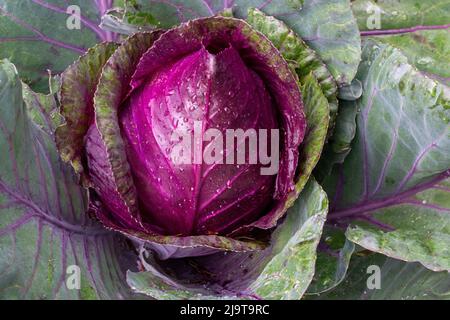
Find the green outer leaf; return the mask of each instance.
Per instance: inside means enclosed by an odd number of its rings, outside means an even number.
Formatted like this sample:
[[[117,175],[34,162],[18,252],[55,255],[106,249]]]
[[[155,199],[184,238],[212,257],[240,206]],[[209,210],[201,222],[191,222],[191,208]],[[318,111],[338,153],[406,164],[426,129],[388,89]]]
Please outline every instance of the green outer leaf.
[[[335,164],[343,163],[345,159],[351,150],[351,144],[356,134],[357,127],[356,126],[357,106],[355,103],[346,101],[340,101],[340,109],[336,119],[336,123],[333,135],[330,140],[326,145],[316,169],[315,174],[320,183],[324,178],[330,174]]]
[[[124,20],[123,15],[124,15],[123,10],[119,9],[104,15],[102,18],[100,26],[102,29],[106,30],[120,34],[130,36],[138,32],[149,31],[155,30],[157,28],[153,25],[141,26],[134,25]]]
[[[161,23],[161,27],[168,28],[193,19],[215,15],[224,12],[224,10],[232,8],[237,18],[246,19],[248,8],[258,8],[266,13],[282,20],[310,46],[325,62],[339,84],[350,83],[354,77],[360,60],[361,52],[360,34],[348,0],[304,0],[300,1],[286,0],[237,0],[233,1],[213,0],[209,1],[197,0],[169,0],[165,1],[151,0],[137,0],[136,2],[142,11],[151,13],[153,17]]]
[[[104,65],[117,48],[119,46],[114,43],[101,43],[90,49],[73,64],[66,69],[62,75],[62,81],[60,95],[61,106],[60,111],[66,123],[56,129],[56,140],[58,149],[63,160],[71,163],[77,173],[81,173],[84,171],[82,162],[84,153],[84,139],[87,132],[94,119],[94,114],[93,97]]]
[[[310,179],[300,197],[303,201],[297,201],[295,205],[288,211],[286,219],[277,227],[272,236],[271,246],[263,251],[251,253],[221,253],[201,258],[189,259],[173,259],[171,263],[176,264],[180,263],[186,277],[179,279],[166,273],[163,266],[157,264],[154,260],[145,268],[149,271],[137,273],[128,273],[128,281],[135,291],[149,295],[155,298],[176,299],[207,299],[218,298],[222,296],[229,297],[251,299],[257,298],[270,299],[300,299],[311,281],[314,273],[316,250],[326,218],[328,203],[326,195],[314,179]],[[226,284],[225,287],[203,280],[204,274],[208,274],[212,277],[208,281],[219,281]],[[175,272],[179,276],[183,276],[179,273]],[[145,264],[150,262],[146,259]]]
[[[134,292],[140,293],[159,300],[182,300],[186,299],[193,300],[210,300],[237,299],[239,297],[232,293],[224,292],[221,296],[213,295],[204,288],[190,284],[184,280],[177,281],[166,276],[163,271],[158,269],[156,260],[152,257],[148,256],[149,251],[140,251],[141,262],[147,271],[143,272],[134,272],[128,271],[126,276],[127,278],[127,282]]]
[[[47,70],[51,69],[55,73],[60,73],[90,47],[101,41],[107,40],[112,41],[117,37],[113,34],[102,30],[98,27],[101,16],[108,7],[109,1],[95,1],[73,0],[69,1],[59,0],[0,0],[0,59],[7,58],[17,65],[22,79],[34,89],[44,92],[48,92],[47,77]],[[70,30],[67,26],[68,18],[67,9],[70,5],[78,5],[81,11],[81,29]]]
[[[358,129],[352,150],[343,165],[335,169],[330,177],[324,180],[325,189],[334,200],[333,207],[329,216],[331,221],[364,220],[373,227],[361,227],[349,231],[348,235],[351,240],[364,246],[394,257],[410,261],[419,261],[433,270],[447,270],[449,266],[447,218],[448,204],[442,203],[431,195],[424,201],[430,201],[429,205],[418,203],[430,188],[434,188],[450,174],[450,130],[449,121],[450,115],[449,92],[447,88],[425,77],[409,64],[405,56],[398,50],[390,46],[372,41],[368,41],[363,50],[363,61],[356,77],[361,80],[365,89],[364,95],[355,103],[361,111],[357,117]],[[393,232],[385,233],[377,229],[385,231],[397,230]]]
[[[356,0],[352,2],[352,7],[354,14],[357,19],[358,25],[361,30],[368,30],[368,18],[376,12],[380,12],[381,24],[381,30],[407,28],[423,25],[421,26],[445,25],[450,23],[450,1],[446,0],[421,1],[413,0],[404,0],[400,1],[396,0],[370,1],[372,0]]]
[[[448,86],[450,85],[450,65],[448,62],[448,54],[450,51],[450,30],[426,30],[407,34],[377,37],[378,41],[389,44],[400,49],[407,57],[409,62],[415,65],[423,74]]]
[[[448,179],[433,186],[434,187],[414,195],[405,199],[403,204],[398,204],[395,208],[381,209],[374,212],[374,217],[381,223],[396,229],[386,232],[363,224],[359,224],[348,229],[346,233],[348,239],[372,251],[379,252],[391,257],[411,262],[419,262],[428,268],[434,271],[450,270],[450,180]]]
[[[247,22],[266,36],[280,52],[286,60],[290,62],[299,76],[301,84],[305,82],[305,77],[312,73],[319,83],[322,90],[328,101],[330,110],[332,127],[333,127],[338,108],[337,93],[337,87],[336,82],[324,63],[320,59],[314,50],[310,49],[306,43],[299,37],[283,22],[273,17],[266,15],[258,9],[251,8],[248,12]]]
[[[331,290],[341,284],[345,277],[350,263],[350,260],[355,250],[355,244],[345,238],[345,234],[340,230],[325,225],[322,237],[322,241],[319,245],[317,256],[315,275],[311,284],[308,288],[307,295],[317,295]]]
[[[264,242],[255,240],[252,238],[249,239],[243,238],[239,240],[227,237],[214,235],[206,235],[182,237],[172,236],[163,236],[146,233],[124,228],[121,227],[102,219],[102,221],[106,227],[112,230],[120,232],[128,237],[132,238],[138,242],[147,241],[158,244],[166,245],[172,249],[193,249],[197,248],[202,249],[213,249],[224,250],[232,252],[238,252],[255,251],[264,249],[268,245]]]
[[[28,90],[27,95],[32,95],[33,99],[27,98],[25,107],[22,95],[22,86],[14,66],[3,59],[0,63],[0,249],[0,299],[117,299],[130,297],[118,259],[122,255],[117,236],[108,232],[86,217],[87,197],[85,191],[78,184],[72,170],[60,161],[53,138],[45,132],[51,131],[52,122],[35,124],[28,117],[28,113],[43,116],[38,102],[45,100],[50,97],[35,96]],[[67,276],[66,268],[72,264],[80,267],[81,290],[70,290],[66,285]]]
[[[361,82],[357,79],[353,79],[353,81],[349,84],[344,85],[339,88],[338,99],[348,101],[352,101],[356,100],[361,97],[363,89],[362,86]]]
[[[297,15],[282,16],[282,20],[304,40],[312,49],[316,51],[326,64],[331,73],[340,85],[351,83],[356,73],[361,57],[361,41],[355,18],[354,18],[349,0],[304,0],[302,8]],[[286,9],[272,1],[271,4],[263,8],[265,12],[276,17],[278,12]],[[286,1],[292,3],[292,1]]]
[[[183,285],[177,284],[176,288],[149,272],[133,272],[127,271],[127,282],[134,292],[144,294],[158,300],[232,300],[237,299],[240,297],[232,296],[220,296],[206,295],[199,293],[197,293],[189,288],[181,289]]]
[[[302,145],[301,157],[299,163],[299,168],[300,176],[299,176],[295,186],[295,190],[298,194],[301,192],[311,176],[312,172],[319,160],[325,143],[330,116],[329,115],[329,109],[327,101],[315,77],[310,74],[304,78],[301,89],[303,95],[305,111],[308,124],[308,130]]]
[[[314,273],[316,258],[316,250],[320,239],[328,208],[328,200],[326,195],[312,178],[301,196],[302,201],[298,201],[290,211],[285,220],[274,232],[272,239],[273,244],[272,249],[274,255],[254,283],[253,282],[249,289],[265,299],[300,299],[303,295],[312,280]]]
[[[355,137],[356,131],[356,120],[357,110],[354,103],[349,103],[346,101],[341,101],[341,107],[336,121],[336,125],[335,129],[330,146],[332,152],[339,154],[344,154],[348,153],[351,149],[351,143]]]
[[[351,261],[347,276],[341,285],[330,291],[318,296],[307,296],[311,299],[329,300],[331,299],[344,300],[450,300],[450,274],[447,272],[434,272],[427,269],[417,263],[407,263],[378,254],[364,254],[364,252],[355,253]],[[370,276],[374,274],[370,269],[368,271],[368,266],[376,266],[380,267],[380,280],[381,289],[367,289],[367,283]]]

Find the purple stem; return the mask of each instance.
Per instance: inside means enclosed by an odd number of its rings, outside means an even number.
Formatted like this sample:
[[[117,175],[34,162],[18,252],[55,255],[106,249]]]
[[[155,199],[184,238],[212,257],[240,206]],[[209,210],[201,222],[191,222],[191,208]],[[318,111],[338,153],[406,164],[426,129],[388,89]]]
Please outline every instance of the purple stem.
[[[209,1],[206,0],[202,0],[202,1],[204,5],[212,16],[213,15],[215,14],[213,10],[212,9],[211,5],[210,5]]]
[[[450,28],[450,24],[445,24],[447,25],[433,25],[425,26],[421,25],[407,28],[394,29],[384,30],[375,30],[363,31],[361,32],[361,36],[373,36],[384,35],[401,34],[414,32],[424,30],[432,30],[445,29]]]
[[[70,224],[63,220],[58,219],[42,209],[30,199],[18,193],[14,190],[10,189],[1,179],[0,182],[0,193],[2,193],[15,202],[19,203],[24,206],[28,208],[33,212],[30,216],[34,216],[71,233],[78,234],[82,234],[86,236],[109,235],[109,232],[104,229],[96,228],[91,228],[75,225]]]
[[[95,3],[99,12],[100,18],[110,9],[111,9],[113,5],[113,1],[111,0],[95,0]],[[104,40],[109,41],[117,41],[118,39],[118,34],[108,31],[104,31],[102,30],[105,36]]]
[[[445,130],[441,136],[440,136],[424,149],[415,160],[411,168],[407,173],[405,177],[402,180],[396,190],[396,193],[399,193],[411,179],[416,171],[417,171],[417,168],[422,160],[427,154],[430,150],[436,147],[437,147],[437,143],[443,138],[447,135]]]
[[[420,192],[432,187],[443,180],[450,176],[450,170],[438,176],[429,182],[414,187],[404,192],[395,195],[389,198],[379,199],[374,200],[370,201],[365,201],[355,206],[334,211],[329,216],[330,220],[335,220],[340,218],[357,216],[358,214],[362,214],[377,210],[386,207],[395,205],[404,204],[408,198],[415,195]]]
[[[431,72],[424,71],[420,71],[423,75],[433,80],[435,80],[447,85],[450,83],[450,77],[446,77],[431,73]]]

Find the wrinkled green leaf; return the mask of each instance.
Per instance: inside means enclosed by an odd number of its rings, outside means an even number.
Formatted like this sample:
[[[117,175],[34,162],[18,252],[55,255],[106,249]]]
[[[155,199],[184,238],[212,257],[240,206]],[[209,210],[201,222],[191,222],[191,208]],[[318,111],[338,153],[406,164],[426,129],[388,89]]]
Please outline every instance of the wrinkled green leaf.
[[[82,173],[83,169],[84,139],[87,132],[94,119],[94,112],[93,99],[102,70],[107,61],[119,45],[112,43],[102,43],[90,49],[73,64],[66,69],[62,75],[62,81],[60,95],[61,108],[60,113],[65,118],[65,123],[57,128],[56,133],[56,141],[58,149],[63,160],[71,163],[77,173]]]
[[[342,85],[339,89],[339,93],[338,95],[339,99],[347,101],[352,101],[356,100],[361,97],[362,93],[362,86],[361,82],[357,79],[354,79],[350,84],[343,86]]]
[[[388,36],[380,36],[373,40],[389,44],[401,50],[404,55],[408,58],[408,62],[414,65],[424,75],[432,79],[439,81],[444,84],[450,84],[450,66],[447,62],[450,42],[450,33],[446,30],[435,30],[431,31],[423,31],[405,34]],[[319,163],[318,168],[315,173],[319,182],[329,173],[334,165],[343,162],[350,151],[350,145],[356,133],[356,124],[355,120],[357,109],[357,104],[351,103],[340,101],[341,108],[336,123],[335,133],[330,142],[326,147]]]
[[[447,88],[424,76],[408,63],[407,58],[398,50],[390,46],[372,41],[368,41],[363,50],[363,61],[356,77],[364,84],[364,95],[355,103],[360,111],[357,116],[357,133],[350,153],[344,163],[336,168],[331,175],[324,180],[324,186],[333,202],[330,218],[331,222],[362,221],[371,226],[357,228],[358,232],[364,230],[363,234],[349,231],[348,235],[351,240],[363,246],[403,260],[420,262],[434,270],[447,270],[450,265],[448,259],[449,236],[448,227],[448,194],[446,201],[442,190],[429,191],[433,188],[440,188],[440,184],[449,176],[450,160],[449,92]]]
[[[358,110],[356,103],[345,101],[340,101],[340,108],[339,113],[336,119],[336,123],[334,133],[328,143],[325,147],[315,171],[315,175],[320,183],[325,177],[329,175],[334,166],[334,165],[343,163],[345,159],[350,152],[351,148],[351,144],[356,134],[356,117]]]
[[[300,193],[308,181],[321,156],[325,143],[330,117],[329,105],[321,89],[319,84],[312,74],[310,74],[304,78],[304,80],[301,86],[301,91],[303,96],[303,100],[308,126],[306,135],[301,147],[301,157],[299,163],[299,168],[300,175],[296,183],[296,192]]]
[[[162,24],[153,15],[134,0],[126,0],[122,6],[109,10],[102,18],[100,27],[105,30],[121,34],[130,35],[140,31],[151,31],[160,26]]]
[[[274,231],[273,238],[273,249],[276,254],[270,261],[256,280],[250,287],[251,291],[267,299],[300,299],[303,295],[310,283],[314,274],[316,258],[316,251],[322,232],[323,225],[325,221],[328,208],[328,201],[326,195],[315,181],[311,180],[301,197],[302,201],[297,201],[284,222]],[[301,203],[307,200],[307,203]]]
[[[3,59],[0,63],[0,245],[0,299],[117,299],[130,297],[118,259],[122,253],[118,238],[89,219],[86,214],[87,200],[85,191],[77,185],[73,172],[60,161],[53,139],[47,133],[54,124],[52,121],[40,122],[36,126],[28,117],[28,113],[39,121],[47,116],[40,108],[42,101],[48,102],[49,97],[39,96],[25,89],[27,106],[22,98],[22,86],[14,66]],[[67,268],[73,265],[80,267],[80,290],[68,289],[67,282],[73,271]]]
[[[351,258],[355,250],[355,244],[352,242],[346,239],[344,234],[341,230],[328,226],[327,225],[324,229],[321,242],[318,249],[315,274],[312,282],[308,289],[307,294],[321,294],[333,289],[343,281],[347,273]]]
[[[52,92],[52,88],[50,94],[46,95],[34,92],[29,86],[23,83],[22,92],[23,90],[23,98],[29,115],[34,123],[36,124],[49,135],[52,136],[54,135],[54,131],[58,126],[62,124],[63,120],[62,116],[59,113],[58,104],[55,95],[57,94]]]
[[[60,73],[90,47],[98,42],[106,40],[110,41],[116,38],[114,34],[101,30],[98,26],[101,17],[112,5],[113,0],[104,0],[88,1],[74,0],[69,2],[62,0],[0,0],[0,58],[7,58],[17,65],[21,78],[35,90],[47,91],[47,70],[51,69],[53,73]],[[80,29],[69,29],[68,26],[75,26],[73,18],[67,13],[70,5],[76,5],[80,10]]]
[[[111,169],[118,191],[128,208],[132,217],[138,220],[137,196],[128,162],[126,158],[124,144],[119,126],[118,117],[118,110],[120,105],[128,92],[131,78],[140,59],[143,54],[153,43],[158,38],[159,33],[138,33],[132,36],[122,43],[120,47],[114,52],[103,68],[94,95],[95,123],[101,135],[106,148],[107,154],[111,164]]]
[[[427,269],[417,263],[407,263],[378,254],[368,254],[362,251],[353,256],[350,265],[347,276],[341,284],[332,290],[318,296],[312,295],[307,298],[314,299],[360,300],[446,300],[450,299],[450,274],[447,272],[434,272]],[[373,267],[380,267],[380,288],[368,289],[368,283],[373,286],[374,280],[370,277],[375,275]]]
[[[333,127],[338,108],[337,93],[337,86],[335,80],[325,65],[317,55],[314,50],[310,49],[304,41],[299,37],[284,23],[274,17],[268,16],[259,10],[253,8],[248,11],[247,22],[257,30],[266,35],[276,48],[279,49],[284,58],[292,65],[299,77],[301,83],[305,83],[305,78],[312,73],[319,83],[321,89],[328,100],[331,116],[331,124],[330,129]]]

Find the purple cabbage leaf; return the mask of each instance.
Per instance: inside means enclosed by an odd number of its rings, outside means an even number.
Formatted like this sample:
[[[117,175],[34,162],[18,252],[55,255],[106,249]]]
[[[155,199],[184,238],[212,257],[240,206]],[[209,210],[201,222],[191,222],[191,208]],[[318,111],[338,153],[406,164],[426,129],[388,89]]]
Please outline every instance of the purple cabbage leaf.
[[[268,40],[257,33],[241,20],[217,17],[197,20],[165,32],[156,31],[136,34],[122,43],[116,50],[114,44],[100,44],[82,57],[62,75],[61,108],[67,122],[57,130],[58,145],[64,159],[71,162],[84,179],[86,185],[95,188],[91,210],[106,226],[135,238],[177,247],[203,247],[209,252],[211,248],[241,251],[260,249],[266,246],[249,232],[255,229],[271,229],[278,221],[301,190],[293,185],[299,159],[299,145],[303,140],[306,125],[298,84],[288,65]],[[229,128],[258,129],[281,129],[280,167],[277,176],[260,176],[261,165],[176,165],[168,155],[175,144],[170,140],[172,133],[191,133],[199,122],[203,130],[210,128],[222,131]],[[236,90],[236,83],[242,83],[241,90]],[[315,163],[303,176],[308,177]],[[201,150],[206,151],[210,145],[204,144]],[[256,100],[258,108],[253,108]]]
[[[258,252],[238,253],[228,252],[211,254],[205,257],[177,259],[167,259],[172,253],[167,247],[156,250],[153,245],[147,250],[146,246],[141,247],[141,259],[146,270],[145,272],[129,272],[127,278],[130,285],[136,292],[147,294],[155,298],[178,299],[186,298],[197,299],[216,298],[220,296],[248,299],[266,298],[271,299],[300,299],[314,276],[316,252],[328,206],[327,197],[320,187],[309,175],[318,160],[326,138],[329,116],[329,106],[317,80],[310,74],[301,87],[304,99],[305,113],[309,128],[301,149],[300,172],[304,172],[296,179],[296,189],[292,193],[287,203],[294,203],[287,213],[287,217],[277,227],[271,236],[271,244],[267,249]],[[175,277],[166,270],[176,270]],[[299,192],[301,201],[295,201]],[[293,275],[302,274],[301,278]]]
[[[135,292],[145,294],[158,299],[221,299],[225,297],[236,299],[300,299],[313,278],[315,265],[316,249],[322,233],[322,228],[326,218],[328,203],[326,195],[317,183],[312,178],[299,197],[305,200],[298,201],[289,210],[286,218],[273,233],[270,247],[262,251],[251,253],[219,253],[197,258],[174,259],[157,262],[152,255],[142,255],[147,271],[143,272],[128,272],[127,281]],[[165,269],[175,271],[177,276],[166,274]]]

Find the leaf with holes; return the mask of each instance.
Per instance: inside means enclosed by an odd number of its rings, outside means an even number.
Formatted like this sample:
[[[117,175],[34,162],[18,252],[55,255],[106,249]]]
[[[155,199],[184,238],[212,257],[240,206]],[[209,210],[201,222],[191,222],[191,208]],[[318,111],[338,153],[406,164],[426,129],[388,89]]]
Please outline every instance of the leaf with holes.
[[[87,200],[85,191],[77,185],[76,180],[71,170],[60,161],[52,136],[46,133],[52,131],[53,122],[51,118],[51,113],[55,106],[50,102],[51,96],[42,96],[25,89],[25,103],[22,96],[22,86],[14,66],[4,59],[0,64],[0,151],[0,254],[0,299],[115,299],[131,297],[124,279],[124,273],[119,262],[121,255],[120,239],[90,220],[86,214]],[[30,122],[29,115],[39,123]]]

